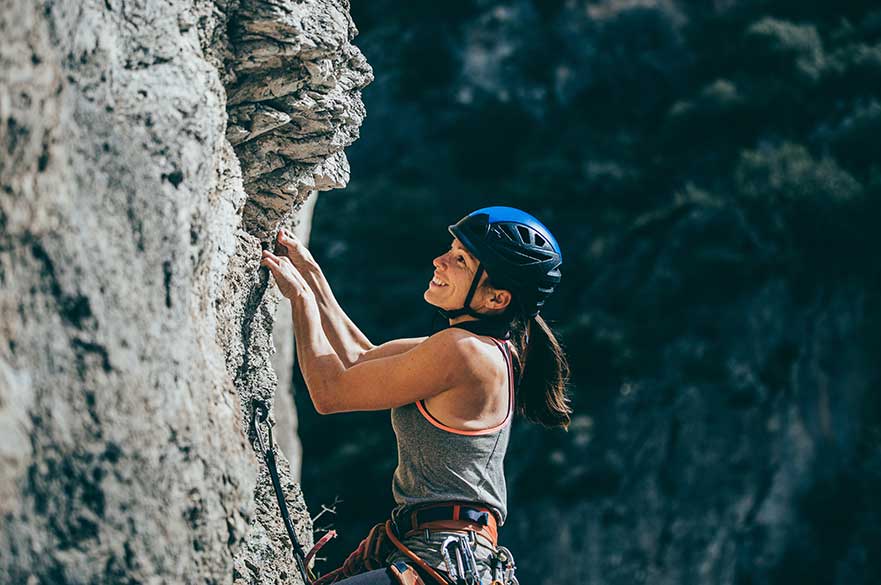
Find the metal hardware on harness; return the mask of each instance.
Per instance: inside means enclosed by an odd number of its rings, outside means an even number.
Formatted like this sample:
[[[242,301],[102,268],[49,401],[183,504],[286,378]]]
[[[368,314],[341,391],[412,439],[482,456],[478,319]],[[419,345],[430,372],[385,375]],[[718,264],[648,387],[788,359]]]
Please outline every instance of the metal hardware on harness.
[[[260,429],[260,424],[268,422],[269,408],[264,400],[254,399],[252,403],[253,412],[251,421],[253,430],[257,437],[260,449],[269,471],[282,519],[291,542],[298,569],[305,584],[310,585],[312,581],[306,562],[306,554],[296,536],[286,503],[277,468],[271,426],[267,424],[267,434],[268,440],[264,441],[263,434]]]
[[[459,577],[459,567],[453,563],[448,547],[456,542],[456,537],[449,537],[441,545],[440,551],[445,563],[447,572],[451,579],[455,579],[458,583]]]
[[[493,557],[490,563],[491,569],[491,585],[505,585],[500,579],[501,575],[501,562],[498,556],[493,556]]]
[[[515,575],[516,567],[512,553],[507,547],[498,546],[492,561],[492,573],[493,585],[499,584],[502,585],[520,585]]]
[[[481,585],[475,557],[467,536],[450,536],[442,542],[440,551],[446,565],[448,574],[454,581],[456,585]]]

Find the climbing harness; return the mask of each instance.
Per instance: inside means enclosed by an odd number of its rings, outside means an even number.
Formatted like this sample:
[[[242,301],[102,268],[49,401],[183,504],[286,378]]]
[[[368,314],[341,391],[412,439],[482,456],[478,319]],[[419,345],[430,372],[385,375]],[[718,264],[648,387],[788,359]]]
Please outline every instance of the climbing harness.
[[[498,529],[496,517],[492,510],[488,508],[463,502],[439,502],[422,505],[408,511],[399,511],[392,516],[391,522],[396,534],[405,537],[412,536],[427,528],[432,530],[467,531],[477,533],[495,546],[498,535]]]
[[[396,515],[382,523],[376,524],[340,567],[312,581],[310,585],[330,585],[344,579],[372,570],[383,568],[389,555],[396,549],[406,556],[406,560],[392,563],[387,569],[400,585],[519,585],[514,573],[515,567],[512,555],[509,550],[496,544],[496,522],[489,509],[463,504],[445,503],[427,506],[405,514]],[[427,563],[402,542],[401,538],[407,537],[424,530],[453,531],[468,531],[445,539],[441,545],[440,552],[446,566],[448,577]],[[478,535],[487,540],[495,551],[491,559],[492,583],[482,582],[472,544]]]
[[[307,554],[297,539],[285,498],[277,468],[272,429],[268,422],[269,409],[266,401],[254,399],[252,405],[253,409],[251,422],[252,429],[257,438],[259,447],[269,471],[282,519],[289,537],[298,569],[305,585],[311,585],[315,578],[308,566],[309,562],[318,550],[336,535],[336,531],[329,531]],[[266,423],[267,435],[266,441],[259,426]]]
[[[415,569],[403,561],[396,561],[388,569],[392,576],[398,581],[400,585],[426,585],[424,581]]]

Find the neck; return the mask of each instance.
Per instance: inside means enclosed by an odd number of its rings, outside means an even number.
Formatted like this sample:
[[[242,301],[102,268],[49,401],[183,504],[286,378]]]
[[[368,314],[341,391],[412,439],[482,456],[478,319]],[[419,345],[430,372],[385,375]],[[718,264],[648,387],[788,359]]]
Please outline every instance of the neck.
[[[487,314],[485,318],[480,319],[466,315],[449,320],[449,327],[458,327],[479,335],[487,335],[501,339],[508,339],[510,336],[510,323],[503,319],[500,319],[501,314]]]
[[[478,319],[470,315],[463,315],[455,318],[449,319],[449,326],[453,326],[464,322],[471,321],[477,321]]]

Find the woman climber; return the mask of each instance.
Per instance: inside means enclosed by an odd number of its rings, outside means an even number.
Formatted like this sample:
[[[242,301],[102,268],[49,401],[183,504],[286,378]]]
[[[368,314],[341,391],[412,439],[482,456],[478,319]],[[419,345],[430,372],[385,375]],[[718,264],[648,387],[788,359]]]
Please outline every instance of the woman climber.
[[[514,412],[550,427],[568,427],[571,412],[566,394],[568,367],[564,353],[539,311],[560,280],[561,251],[550,231],[533,216],[511,207],[489,207],[472,212],[448,229],[454,238],[450,249],[433,260],[434,274],[423,297],[447,319],[450,326],[428,337],[393,340],[375,347],[340,308],[311,253],[293,236],[279,231],[277,254],[264,249],[261,264],[270,269],[283,295],[291,300],[298,360],[313,404],[319,413],[389,409],[398,447],[398,466],[393,477],[393,494],[397,505],[388,521],[375,527],[342,567],[313,582],[352,585],[397,584],[436,584],[476,585],[516,583],[510,551],[497,545],[497,529],[505,520],[507,512],[503,462]]]

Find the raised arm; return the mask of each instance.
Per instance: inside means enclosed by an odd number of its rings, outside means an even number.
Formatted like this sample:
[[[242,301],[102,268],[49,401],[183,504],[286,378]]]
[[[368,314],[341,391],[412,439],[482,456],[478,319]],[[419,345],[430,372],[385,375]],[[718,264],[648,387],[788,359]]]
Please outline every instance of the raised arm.
[[[321,322],[321,315],[316,296],[304,277],[293,266],[289,259],[264,251],[261,264],[270,268],[283,294],[291,300],[298,358],[314,407],[321,413],[363,410],[379,410],[410,403],[433,396],[469,381],[472,369],[465,367],[450,367],[450,364],[461,363],[473,352],[465,332],[458,330],[446,330],[422,341],[406,340],[386,345],[385,353],[377,351],[373,357],[350,366],[345,365],[333,347]]]
[[[346,367],[356,363],[364,354],[378,348],[363,333],[347,315],[337,301],[320,267],[306,247],[296,237],[280,229],[278,236],[278,242],[287,257],[303,278],[315,296],[320,316],[321,325],[333,349]]]

